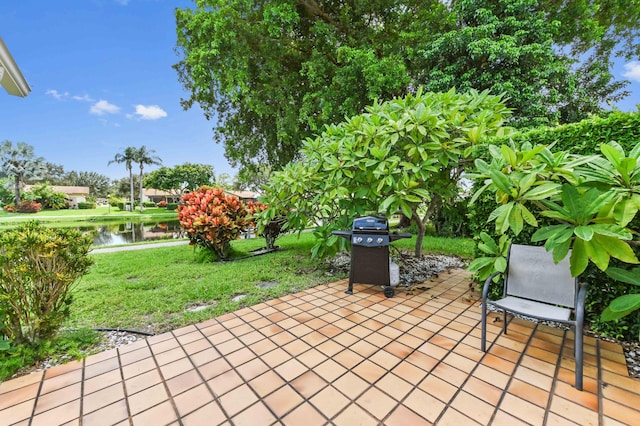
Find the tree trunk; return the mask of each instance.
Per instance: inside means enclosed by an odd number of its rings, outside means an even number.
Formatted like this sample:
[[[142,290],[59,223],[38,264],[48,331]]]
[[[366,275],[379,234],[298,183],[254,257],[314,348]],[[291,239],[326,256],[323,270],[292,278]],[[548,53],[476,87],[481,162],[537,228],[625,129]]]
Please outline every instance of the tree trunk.
[[[20,193],[20,180],[21,180],[19,175],[15,175],[14,177],[14,181],[15,201],[15,205],[16,209],[20,206],[21,202]]]
[[[425,224],[416,212],[414,211],[412,215],[412,219],[416,222],[418,228],[418,232],[416,240],[415,250],[414,253],[415,257],[421,257],[422,253],[422,246],[426,230]]]
[[[133,177],[132,168],[129,168],[130,178],[130,196],[131,210],[133,213],[134,209],[134,186]]]
[[[143,167],[141,163],[140,168],[140,179],[139,186],[140,192],[139,190],[140,202],[140,211],[142,214],[143,210],[143,181],[142,183],[143,177]]]

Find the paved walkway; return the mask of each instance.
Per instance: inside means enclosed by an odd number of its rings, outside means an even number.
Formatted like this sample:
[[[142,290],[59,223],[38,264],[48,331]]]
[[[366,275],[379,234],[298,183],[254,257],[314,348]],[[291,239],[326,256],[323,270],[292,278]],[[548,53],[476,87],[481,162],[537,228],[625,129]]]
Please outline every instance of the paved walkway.
[[[385,425],[392,426],[493,424],[514,426],[524,424],[631,425],[640,423],[640,381],[628,376],[621,346],[587,337],[585,348],[585,392],[574,389],[573,333],[514,319],[507,335],[500,334],[499,324],[489,323],[490,350],[486,354],[480,351],[480,309],[466,272],[454,271],[424,284],[428,289],[409,294],[401,292],[387,300],[376,286],[357,286],[353,295],[345,296],[346,281],[322,285],[109,351],[0,384],[0,424],[37,425],[281,425]]]

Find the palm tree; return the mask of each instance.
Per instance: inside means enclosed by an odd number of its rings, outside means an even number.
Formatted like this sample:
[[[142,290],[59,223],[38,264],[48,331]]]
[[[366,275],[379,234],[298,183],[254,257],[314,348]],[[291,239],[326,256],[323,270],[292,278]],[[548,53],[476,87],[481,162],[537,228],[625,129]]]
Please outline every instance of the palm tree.
[[[133,212],[134,202],[134,188],[132,167],[134,162],[136,162],[136,157],[138,150],[134,147],[126,147],[123,153],[116,154],[113,160],[109,161],[109,165],[115,162],[120,164],[124,162],[126,167],[129,172],[130,188],[130,195],[131,209]]]
[[[144,165],[158,165],[162,164],[162,160],[158,156],[154,155],[156,150],[148,150],[144,144],[143,146],[136,150],[135,158],[135,162],[139,163],[140,171],[140,190],[139,194],[140,198],[140,212],[144,211],[143,210],[143,175]]]
[[[22,184],[28,179],[39,180],[46,169],[46,163],[43,157],[35,157],[33,146],[23,142],[19,142],[14,146],[11,141],[5,140],[0,146],[0,173],[8,177],[13,178],[14,182],[15,203],[16,207],[21,204],[20,189]]]

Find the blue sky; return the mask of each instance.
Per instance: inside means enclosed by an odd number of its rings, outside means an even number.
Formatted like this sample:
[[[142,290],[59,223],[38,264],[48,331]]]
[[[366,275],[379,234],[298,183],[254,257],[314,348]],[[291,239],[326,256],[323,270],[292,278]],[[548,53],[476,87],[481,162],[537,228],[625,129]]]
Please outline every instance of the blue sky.
[[[128,176],[124,165],[106,163],[127,146],[145,146],[154,150],[168,167],[187,162],[212,164],[217,174],[226,173],[232,176],[237,172],[224,159],[222,146],[212,141],[214,123],[206,120],[198,107],[185,112],[178,101],[187,95],[178,82],[176,72],[170,67],[180,59],[174,52],[176,38],[174,8],[192,7],[193,0],[2,0],[0,11],[0,34],[33,90],[25,99],[0,93],[0,140],[23,141],[35,147],[35,153],[50,162],[63,165],[66,171],[95,171],[115,179]],[[617,105],[622,111],[635,111],[640,98],[640,62],[618,61],[613,69],[617,77],[632,80],[631,95]]]

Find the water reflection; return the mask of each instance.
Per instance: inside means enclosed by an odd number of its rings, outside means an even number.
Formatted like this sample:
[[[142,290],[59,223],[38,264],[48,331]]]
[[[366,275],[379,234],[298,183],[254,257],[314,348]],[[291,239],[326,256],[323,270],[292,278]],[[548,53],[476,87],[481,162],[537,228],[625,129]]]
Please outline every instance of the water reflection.
[[[107,224],[84,225],[76,229],[92,234],[94,238],[93,246],[105,246],[129,244],[143,241],[175,239],[186,237],[177,220],[150,223],[134,222],[130,222]]]

